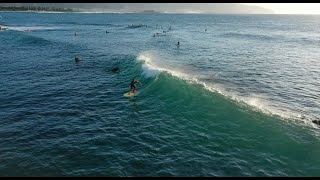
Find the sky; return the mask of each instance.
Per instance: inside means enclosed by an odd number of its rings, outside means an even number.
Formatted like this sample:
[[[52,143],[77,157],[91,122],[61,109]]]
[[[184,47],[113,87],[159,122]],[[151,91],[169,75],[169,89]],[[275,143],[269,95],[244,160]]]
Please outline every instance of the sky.
[[[258,6],[269,9],[273,10],[275,14],[320,14],[320,3],[241,3],[241,4],[253,6]]]

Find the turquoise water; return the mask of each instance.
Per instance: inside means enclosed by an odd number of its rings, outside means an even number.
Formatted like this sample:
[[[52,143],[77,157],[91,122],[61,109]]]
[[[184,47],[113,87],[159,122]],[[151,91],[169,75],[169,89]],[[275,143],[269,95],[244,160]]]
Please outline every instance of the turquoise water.
[[[320,140],[319,127],[310,121],[320,118],[320,80],[319,48],[320,44],[320,16],[272,15],[125,14],[54,13],[7,13],[1,12],[0,25],[9,29],[0,32],[0,126],[0,176],[320,176]],[[132,78],[138,79],[143,85],[137,85],[138,94],[131,98],[123,97]],[[111,69],[117,66],[122,70],[118,73],[112,73]],[[77,64],[74,60],[76,54],[83,60]],[[178,40],[181,45],[176,47]]]

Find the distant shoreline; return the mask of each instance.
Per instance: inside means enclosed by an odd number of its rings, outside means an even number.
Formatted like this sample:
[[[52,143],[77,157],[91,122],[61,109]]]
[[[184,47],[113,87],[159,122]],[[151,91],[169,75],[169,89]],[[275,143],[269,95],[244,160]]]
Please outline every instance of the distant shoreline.
[[[79,11],[69,8],[60,8],[50,7],[32,6],[0,6],[0,12],[72,12]]]
[[[47,13],[45,12],[52,13],[63,13],[74,12],[76,11],[4,11],[0,10],[0,12],[30,12],[43,13]]]
[[[277,15],[275,14],[248,14],[224,13],[191,13],[173,12],[115,12],[105,12],[97,11],[99,12],[91,11],[30,11],[32,10],[26,11],[4,11],[0,10],[0,12],[18,12],[35,13],[93,13],[91,14],[97,13],[114,14],[135,14],[133,13],[140,14],[193,14],[198,15],[196,14],[202,15],[200,14],[215,15]]]
[[[0,12],[12,13],[16,12],[23,13],[86,13],[91,14],[89,13],[96,14],[94,13],[116,14],[135,14],[133,13],[140,14],[185,14],[204,15],[277,15],[281,16],[282,15],[305,16],[320,16],[320,14],[261,14],[253,14],[247,13],[249,14],[228,13],[190,13],[172,12],[104,12],[86,11],[74,11],[76,10],[70,11],[36,11],[32,10],[26,11],[8,11],[0,10]]]

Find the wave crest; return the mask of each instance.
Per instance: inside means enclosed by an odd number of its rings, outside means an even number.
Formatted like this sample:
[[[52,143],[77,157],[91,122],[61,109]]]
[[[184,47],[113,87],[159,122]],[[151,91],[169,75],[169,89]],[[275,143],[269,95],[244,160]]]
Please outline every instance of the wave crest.
[[[191,74],[180,70],[174,69],[172,66],[168,67],[163,63],[159,63],[161,60],[151,52],[145,52],[140,54],[137,58],[138,62],[143,62],[142,67],[143,72],[141,73],[146,77],[155,77],[162,72],[164,72],[176,77],[177,77],[190,83],[201,85],[204,88],[212,92],[216,92],[238,103],[251,107],[251,109],[262,112],[268,114],[278,116],[286,119],[290,119],[297,120],[297,119],[302,120],[303,115],[298,112],[293,112],[292,110],[286,109],[274,104],[274,103],[267,100],[269,98],[256,94],[250,94],[249,96],[245,96],[239,95],[235,92],[227,91],[223,85],[205,82],[198,79],[197,76]],[[309,124],[308,118],[303,121]]]

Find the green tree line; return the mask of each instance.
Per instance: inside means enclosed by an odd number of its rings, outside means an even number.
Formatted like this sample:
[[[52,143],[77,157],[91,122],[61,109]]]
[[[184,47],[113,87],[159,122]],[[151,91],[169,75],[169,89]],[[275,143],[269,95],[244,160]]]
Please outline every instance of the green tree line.
[[[49,11],[66,12],[72,12],[75,10],[68,8],[63,8],[47,7],[42,7],[30,6],[14,7],[6,7],[0,6],[0,11]]]

